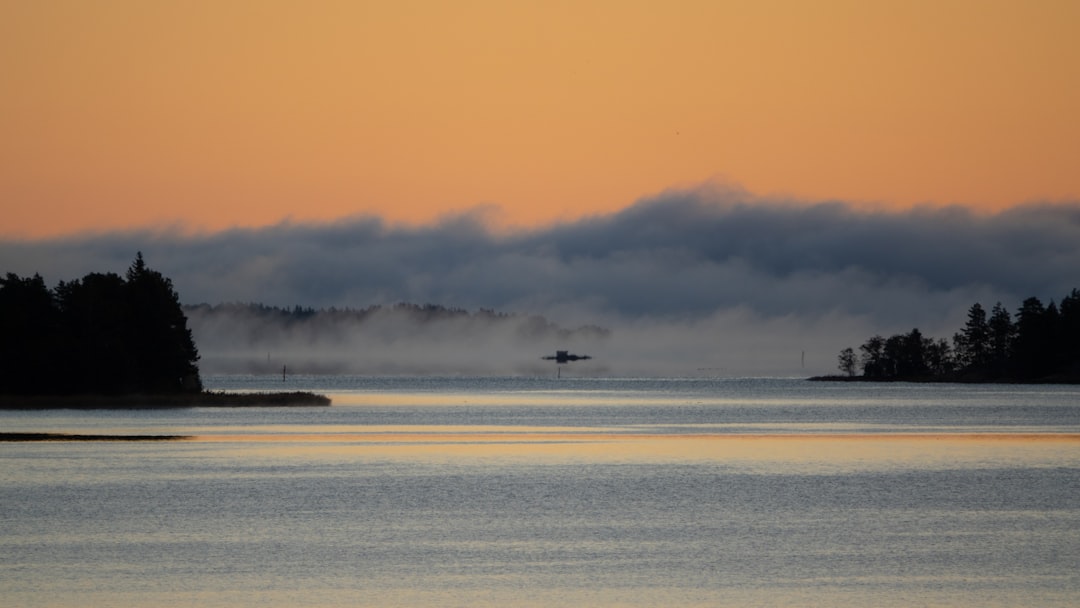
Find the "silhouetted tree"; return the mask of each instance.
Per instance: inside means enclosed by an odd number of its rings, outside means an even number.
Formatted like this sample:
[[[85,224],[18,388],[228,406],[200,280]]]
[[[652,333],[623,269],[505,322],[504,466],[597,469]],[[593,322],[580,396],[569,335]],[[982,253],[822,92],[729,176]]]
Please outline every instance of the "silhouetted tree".
[[[1061,302],[1059,309],[1060,313],[1059,328],[1059,339],[1063,346],[1063,368],[1071,378],[1080,378],[1080,290],[1074,288]]]
[[[868,339],[864,344],[860,346],[862,367],[864,376],[871,378],[881,378],[886,376],[886,370],[883,363],[884,355],[885,339],[879,335],[875,335]]]
[[[62,332],[64,347],[62,355],[67,371],[63,392],[80,391],[98,393],[115,393],[135,383],[135,353],[130,346],[130,310],[126,296],[124,279],[115,273],[102,274],[90,273],[81,280],[61,282],[55,290],[62,321]]]
[[[1035,297],[1028,297],[1022,304],[1017,314],[1017,335],[1014,342],[1012,355],[1013,369],[1020,379],[1030,379],[1034,378],[1044,371],[1048,357],[1049,345],[1051,338],[1050,329],[1047,325],[1047,316],[1046,309],[1040,300]]]
[[[58,318],[52,295],[39,274],[25,279],[8,272],[5,278],[0,279],[0,391],[18,394],[34,392],[42,387],[52,387],[61,376],[57,360]]]
[[[957,363],[962,368],[984,368],[989,361],[990,345],[990,330],[985,311],[980,303],[976,303],[969,309],[967,321],[963,329],[954,336],[954,347]]]
[[[903,378],[921,378],[929,375],[930,368],[927,362],[927,351],[932,345],[932,340],[925,338],[917,328],[913,328],[911,332],[900,337],[900,350],[896,366],[896,376]]]
[[[899,334],[895,334],[886,339],[884,346],[881,364],[882,368],[882,377],[888,379],[894,379],[900,375],[901,369],[901,361],[905,344],[904,336]]]
[[[171,392],[202,390],[197,364],[198,354],[187,321],[170,280],[147,268],[140,252],[124,279],[115,274],[90,273],[80,280],[59,283],[55,291],[48,290],[39,275],[24,280],[10,273],[0,281],[0,363],[0,393],[64,393]]]
[[[989,330],[989,363],[992,376],[997,377],[1005,374],[1016,335],[1016,328],[1008,311],[998,301],[992,310],[988,324]]]
[[[1061,316],[1055,303],[1051,301],[1047,306],[1044,314],[1043,327],[1046,352],[1043,358],[1044,374],[1049,375],[1055,374],[1061,369],[1065,359],[1065,346],[1062,339],[1061,326]]]
[[[138,386],[133,388],[153,392],[167,392],[189,390],[201,390],[197,362],[199,357],[186,319],[170,279],[164,277],[158,272],[147,268],[140,252],[127,273],[125,289],[131,317],[127,325],[130,343],[135,355],[135,367]]]
[[[916,380],[925,379],[979,381],[1033,381],[1080,382],[1080,290],[1074,288],[1062,301],[1060,309],[1052,301],[1046,306],[1035,296],[1024,300],[1014,322],[1000,302],[995,304],[988,322],[984,309],[977,303],[970,307],[965,327],[954,335],[955,353],[946,339],[936,340],[922,336],[917,327],[907,334],[897,334],[886,339],[876,334],[860,347],[863,378],[883,380],[902,379]],[[845,352],[841,351],[840,362],[843,370]]]
[[[932,376],[941,378],[950,374],[954,371],[954,362],[951,347],[947,339],[942,338],[935,341],[928,338],[925,349],[926,363]]]
[[[838,358],[838,365],[839,369],[850,377],[855,376],[857,363],[856,356],[852,348],[848,347],[842,350]]]

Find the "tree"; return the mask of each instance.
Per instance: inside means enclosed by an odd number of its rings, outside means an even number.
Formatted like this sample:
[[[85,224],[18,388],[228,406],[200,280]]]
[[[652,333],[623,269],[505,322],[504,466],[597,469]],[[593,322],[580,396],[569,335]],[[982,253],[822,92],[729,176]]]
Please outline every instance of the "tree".
[[[1011,353],[1016,334],[1016,328],[1008,311],[999,302],[993,307],[988,325],[989,333],[989,362],[995,376],[1004,373]]]
[[[25,394],[51,387],[63,376],[57,368],[56,351],[58,332],[58,318],[52,295],[39,274],[25,279],[8,272],[5,278],[0,279],[0,392]]]
[[[871,378],[880,378],[886,376],[883,364],[885,340],[879,335],[875,335],[868,339],[864,344],[860,346],[862,367],[864,376]]]
[[[914,328],[908,334],[900,336],[898,356],[896,366],[896,376],[903,378],[918,378],[928,376],[930,369],[927,360],[927,350],[932,346],[932,341],[924,337],[918,328]]]
[[[951,346],[947,340],[943,338],[936,341],[927,338],[927,344],[925,348],[926,360],[931,375],[939,378],[947,376],[953,372],[954,365]]]
[[[852,348],[848,347],[842,350],[838,358],[838,365],[839,369],[850,377],[855,376],[857,360],[854,352]]]
[[[1055,303],[1051,301],[1046,307],[1043,320],[1044,344],[1046,350],[1043,361],[1045,375],[1055,374],[1061,369],[1065,359],[1066,347],[1062,339],[1061,326],[1061,316]]]
[[[981,304],[976,303],[969,309],[968,319],[963,329],[954,336],[954,346],[957,362],[962,368],[983,368],[989,362],[990,342],[990,330],[986,317],[986,313]]]
[[[1000,302],[996,303],[988,321],[984,309],[977,303],[971,306],[965,326],[953,336],[953,350],[946,339],[936,340],[923,336],[917,327],[907,334],[897,334],[886,338],[876,334],[860,347],[864,377],[875,379],[946,379],[972,381],[1031,381],[1080,382],[1080,290],[1074,288],[1062,301],[1060,308],[1052,301],[1045,307],[1036,296],[1025,299],[1014,320]],[[855,353],[846,348],[839,356],[839,367],[846,372]]]
[[[1028,297],[1022,304],[1017,314],[1016,328],[1017,334],[1013,345],[1012,360],[1014,369],[1019,379],[1030,380],[1049,375],[1053,368],[1058,349],[1056,342],[1056,327],[1059,317],[1056,306],[1052,304],[1047,308],[1037,297]]]
[[[1059,309],[1060,313],[1059,330],[1059,339],[1064,346],[1063,351],[1063,365],[1073,378],[1080,378],[1080,290],[1074,288],[1061,302]]]
[[[131,347],[134,354],[138,389],[153,392],[173,392],[201,389],[197,362],[199,358],[190,329],[171,281],[157,272],[147,268],[139,251],[135,261],[127,272],[125,289],[131,318],[127,325]]]
[[[123,279],[120,275],[91,273],[80,280],[61,283],[51,292],[38,274],[27,280],[10,273],[0,282],[0,393],[43,393],[194,392],[202,389],[197,363],[199,357],[184,314],[170,280],[147,268],[140,253]]]
[[[885,340],[881,365],[883,378],[894,379],[899,375],[900,371],[899,364],[902,356],[902,352],[904,345],[904,337],[899,334],[894,334]]]

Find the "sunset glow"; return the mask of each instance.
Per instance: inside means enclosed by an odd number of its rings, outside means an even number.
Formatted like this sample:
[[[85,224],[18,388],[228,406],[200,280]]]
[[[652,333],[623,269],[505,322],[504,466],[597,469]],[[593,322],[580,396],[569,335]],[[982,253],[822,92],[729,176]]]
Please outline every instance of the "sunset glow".
[[[4,213],[0,234],[29,238],[89,231],[176,225],[194,231],[373,215],[395,222],[420,223],[478,207],[496,209],[494,223],[527,226],[615,211],[663,190],[707,183],[735,184],[757,195],[889,206],[957,203],[991,211],[1023,202],[1080,198],[1080,45],[1075,36],[1080,4],[1073,2],[560,2],[115,2],[6,2],[0,8],[0,204]]]

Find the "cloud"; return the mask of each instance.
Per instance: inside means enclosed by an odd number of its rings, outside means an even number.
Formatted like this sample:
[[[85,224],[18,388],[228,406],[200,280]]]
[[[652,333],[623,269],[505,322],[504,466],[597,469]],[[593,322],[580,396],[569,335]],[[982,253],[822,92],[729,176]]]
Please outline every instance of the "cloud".
[[[288,224],[192,236],[170,232],[131,232],[49,240],[0,242],[0,271],[43,275],[50,284],[96,271],[123,272],[140,249],[153,268],[172,278],[184,303],[259,302],[280,306],[361,307],[402,301],[543,315],[568,327],[591,323],[613,328],[606,363],[613,373],[645,367],[713,368],[754,373],[800,373],[803,351],[810,350],[821,372],[835,369],[835,352],[874,333],[889,334],[919,326],[928,336],[947,337],[961,325],[967,308],[977,300],[989,307],[999,300],[1013,311],[1025,296],[1058,299],[1080,284],[1080,203],[1029,204],[989,215],[958,207],[924,207],[903,211],[865,211],[841,202],[810,203],[758,198],[734,189],[703,188],[662,193],[613,214],[506,235],[487,229],[483,214],[455,216],[425,227],[392,227],[375,218],[350,218],[330,224]]]

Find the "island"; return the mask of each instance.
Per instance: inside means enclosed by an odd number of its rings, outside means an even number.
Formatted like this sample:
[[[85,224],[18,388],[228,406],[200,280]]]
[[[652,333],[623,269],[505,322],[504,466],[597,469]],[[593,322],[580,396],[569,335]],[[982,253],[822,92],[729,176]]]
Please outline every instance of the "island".
[[[307,392],[236,393],[205,390],[198,370],[199,355],[172,281],[147,266],[140,251],[124,276],[113,273],[89,273],[81,279],[60,282],[55,289],[49,289],[40,275],[26,278],[8,272],[0,281],[0,409],[128,409],[205,407],[298,406],[330,406],[329,397]]]
[[[1074,288],[1057,304],[1052,300],[1046,305],[1037,297],[1026,297],[1014,318],[999,301],[988,314],[979,302],[969,308],[965,325],[950,340],[925,337],[918,328],[886,338],[876,334],[859,347],[859,354],[849,347],[842,350],[838,357],[838,367],[843,374],[813,377],[809,380],[840,381],[898,381],[923,382],[1080,384],[1080,290]]]

